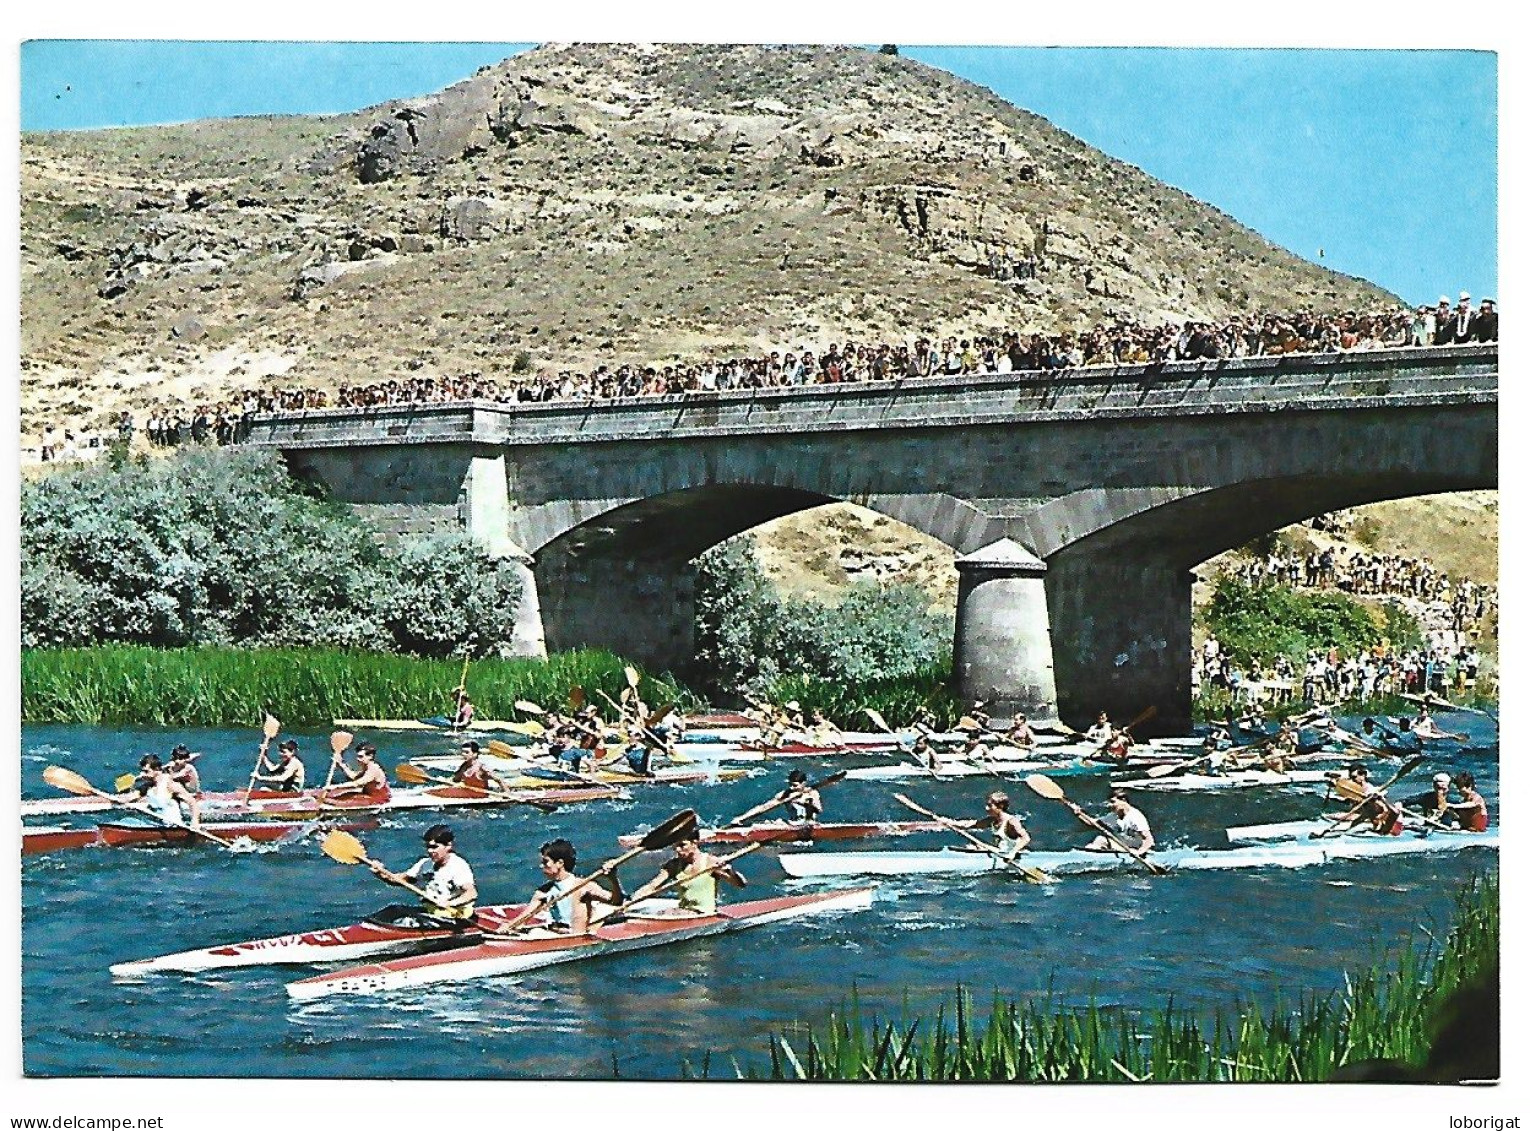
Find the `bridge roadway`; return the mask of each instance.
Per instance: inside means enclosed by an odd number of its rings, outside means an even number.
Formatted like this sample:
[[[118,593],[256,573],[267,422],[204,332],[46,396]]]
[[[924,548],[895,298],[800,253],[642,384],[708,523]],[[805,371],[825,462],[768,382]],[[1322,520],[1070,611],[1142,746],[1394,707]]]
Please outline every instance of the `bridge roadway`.
[[[1188,724],[1191,567],[1275,528],[1333,509],[1405,496],[1497,486],[1497,344],[1107,367],[538,404],[458,403],[259,415],[246,442],[281,450],[293,474],[317,482],[395,534],[465,527],[489,549],[521,561],[527,592],[519,612],[517,652],[605,645],[654,667],[683,667],[693,656],[694,556],[722,540],[783,514],[837,500],[853,501],[915,527],[957,550],[960,578],[954,657],[963,696],[1080,723],[1102,708],[1127,717],[1154,703],[1164,729]]]

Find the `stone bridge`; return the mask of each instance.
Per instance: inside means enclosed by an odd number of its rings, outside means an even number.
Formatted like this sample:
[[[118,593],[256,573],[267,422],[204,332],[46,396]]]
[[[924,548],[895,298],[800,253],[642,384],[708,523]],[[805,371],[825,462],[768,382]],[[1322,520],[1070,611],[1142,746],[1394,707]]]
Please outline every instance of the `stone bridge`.
[[[960,575],[955,646],[956,677],[963,696],[1080,723],[1103,707],[1119,718],[1156,704],[1163,728],[1188,725],[1191,567],[1267,531],[1336,508],[1419,494],[1497,486],[1497,349],[1494,345],[1252,358],[541,404],[466,403],[276,414],[256,418],[248,442],[281,449],[290,468],[397,533],[466,527],[492,552],[516,556],[527,569],[517,648],[527,653],[589,645],[609,647],[655,668],[682,666],[692,658],[694,557],[720,541],[780,515],[838,500],[852,501],[913,526],[957,550]]]

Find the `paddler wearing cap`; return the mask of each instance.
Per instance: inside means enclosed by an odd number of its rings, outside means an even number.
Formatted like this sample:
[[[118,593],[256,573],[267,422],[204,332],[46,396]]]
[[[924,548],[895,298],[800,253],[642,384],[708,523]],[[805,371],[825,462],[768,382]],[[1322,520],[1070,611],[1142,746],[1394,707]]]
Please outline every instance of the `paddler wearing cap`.
[[[1404,807],[1427,818],[1438,821],[1443,819],[1450,810],[1449,792],[1451,785],[1450,775],[1445,772],[1439,772],[1433,775],[1431,792],[1413,795],[1403,801]]]
[[[698,828],[692,826],[675,845],[673,857],[665,863],[655,877],[631,893],[628,902],[635,903],[662,886],[678,880],[678,915],[705,916],[715,915],[717,907],[717,887],[719,878],[736,888],[744,888],[748,881],[730,864],[719,865],[718,859],[700,848]]]
[[[453,831],[446,824],[436,824],[423,833],[427,854],[403,872],[392,872],[376,861],[370,861],[369,865],[374,874],[390,884],[406,886],[424,878],[422,903],[418,906],[393,905],[370,917],[373,923],[424,929],[463,929],[473,918],[477,892],[475,879],[469,863],[455,852]]]

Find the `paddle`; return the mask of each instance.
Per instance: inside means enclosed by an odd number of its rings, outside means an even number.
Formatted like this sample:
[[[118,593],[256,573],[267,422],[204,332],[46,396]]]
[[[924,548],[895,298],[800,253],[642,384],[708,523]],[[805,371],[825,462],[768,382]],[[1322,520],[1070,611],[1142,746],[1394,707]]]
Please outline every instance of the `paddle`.
[[[1067,798],[1062,788],[1052,780],[1040,774],[1031,774],[1024,779],[1025,784],[1034,792],[1043,797],[1065,803],[1080,821],[1105,836],[1155,874],[1167,874],[1168,868],[1147,858],[1144,853],[1128,845],[1100,821],[1088,814],[1079,806]]]
[[[1163,764],[1149,767],[1146,772],[1146,776],[1150,778],[1159,778],[1180,772],[1198,764],[1209,761],[1214,755],[1213,752],[1180,762]]]
[[[192,833],[227,849],[234,849],[233,843],[194,825],[182,825],[168,820],[147,806],[123,801],[104,791],[96,789],[84,776],[60,766],[50,765],[43,772],[44,782],[65,792],[83,796],[94,796],[126,809],[145,815],[166,828],[183,828]]]
[[[265,763],[270,743],[280,731],[281,722],[269,714],[265,714],[263,728],[263,738],[258,749],[257,758],[245,791],[245,800],[248,801],[252,793],[261,768]]]
[[[917,804],[903,794],[893,793],[894,798],[906,807],[928,817],[967,840],[977,848],[992,856],[1031,883],[1042,884],[1052,882],[1052,877],[1039,869],[1022,864],[1001,852],[995,847],[987,844],[953,821]]]
[[[325,795],[331,788],[336,769],[339,764],[341,755],[350,745],[354,738],[353,733],[342,731],[337,731],[332,733],[330,741],[332,752],[332,758],[324,786],[316,793],[315,800],[320,812],[328,805]],[[330,809],[338,806],[329,805]]]
[[[606,782],[595,776],[561,766],[549,767],[561,774],[567,775],[571,780],[578,780],[614,792],[619,792],[611,783]],[[499,740],[490,740],[487,745],[490,753],[500,757],[509,758],[520,757],[514,748]]]
[[[824,788],[845,779],[849,770],[840,770],[818,781],[807,784],[782,796],[777,797],[750,809],[726,822],[723,827],[738,827],[752,818],[797,799],[809,792]]]
[[[658,886],[652,891],[643,896],[641,900],[630,899],[619,905],[602,919],[606,920],[626,912],[636,904],[653,898],[663,892],[668,891],[685,883],[729,866],[735,861],[751,852],[764,847],[764,842],[754,842],[726,856],[718,858],[709,866],[697,872],[689,874],[680,874]]]
[[[114,790],[118,793],[125,792],[130,789],[138,779],[138,775],[134,773],[126,773],[116,777],[113,782]]]
[[[470,785],[447,778],[431,775],[415,765],[406,762],[398,765],[394,772],[399,781],[412,785],[437,784],[450,787],[464,788],[488,796],[496,791]],[[520,797],[507,796],[505,800],[512,803],[527,804],[546,813],[552,813],[557,810],[557,806],[547,803]],[[490,782],[498,786],[500,791],[509,791],[497,778],[490,775]]]
[[[1339,825],[1350,820],[1371,802],[1379,799],[1382,803],[1391,806],[1382,795],[1403,776],[1423,763],[1425,756],[1419,755],[1402,764],[1390,779],[1370,792],[1364,793],[1350,810],[1330,820],[1330,827],[1309,834],[1310,839],[1321,839],[1338,830]],[[1340,778],[1333,781],[1333,790],[1348,799],[1352,799],[1353,791],[1364,788],[1346,779]]]
[[[546,713],[545,709],[535,702],[523,699],[518,699],[513,702],[516,709],[527,713],[538,715],[543,715]]]
[[[912,754],[912,747],[905,745],[903,741],[887,723],[884,717],[875,708],[863,708],[864,712],[879,729],[897,738],[897,745],[899,750]],[[931,753],[931,762],[927,765],[916,758],[913,763],[918,768],[930,774],[938,780],[945,780],[936,767],[933,747]],[[918,728],[923,733],[929,733],[922,728]]]
[[[367,855],[363,844],[353,835],[342,830],[332,830],[324,838],[320,846],[322,852],[337,862],[346,865],[366,865],[369,869],[373,866],[384,867]],[[398,885],[412,892],[424,900],[429,900],[424,891],[407,880],[401,880]]]
[[[626,862],[645,852],[666,848],[689,836],[699,836],[698,818],[694,810],[686,809],[675,814],[643,835],[636,847],[603,863],[596,871],[562,894],[561,898],[566,898],[588,886]],[[507,934],[531,918],[533,912],[529,909],[498,928],[494,933]]]

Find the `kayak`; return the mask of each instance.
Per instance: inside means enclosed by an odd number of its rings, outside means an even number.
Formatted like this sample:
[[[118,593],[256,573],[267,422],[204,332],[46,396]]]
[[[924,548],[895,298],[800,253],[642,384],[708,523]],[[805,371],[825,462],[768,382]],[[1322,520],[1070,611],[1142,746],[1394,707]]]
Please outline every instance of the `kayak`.
[[[1283,773],[1266,770],[1239,770],[1217,775],[1185,773],[1154,778],[1142,778],[1114,781],[1113,785],[1120,788],[1146,791],[1177,792],[1217,791],[1321,782],[1326,780],[1330,771],[1318,770],[1295,770]]]
[[[101,823],[90,828],[22,827],[22,855],[31,855],[85,847],[145,847],[212,843],[183,827],[123,821]],[[224,840],[245,840],[268,843],[299,839],[310,834],[313,830],[302,824],[262,822],[204,822],[200,828]],[[377,828],[375,819],[325,826],[353,831]]]
[[[937,762],[935,770],[908,762],[851,769],[846,774],[847,779],[875,781],[896,781],[918,778],[954,778],[1015,775],[1038,773],[1061,777],[1095,775],[1107,772],[1109,765],[1080,759],[1060,763],[1035,760],[1019,761],[990,760],[987,764],[956,761]]]
[[[23,800],[20,804],[21,816],[52,816],[102,812],[123,808],[120,804],[97,797],[69,795],[42,799]],[[296,794],[291,791],[256,789],[247,795],[245,791],[203,792],[197,796],[202,805],[240,807],[247,798],[252,801],[290,799],[300,796],[316,796],[317,791],[310,790],[303,794]]]
[[[878,823],[833,823],[795,824],[783,822],[763,822],[752,825],[701,830],[701,844],[728,844],[820,841],[899,836],[943,830],[946,826],[932,821],[890,821]],[[641,836],[625,835],[618,838],[623,847],[633,847],[641,842]]]
[[[1327,832],[1336,826],[1328,820],[1316,819],[1233,827],[1225,830],[1229,843],[1243,844],[1312,839],[1315,834]],[[1405,832],[1426,836],[1445,834],[1453,835],[1463,832],[1457,829],[1441,829],[1404,816],[1403,823]],[[1329,833],[1321,839],[1331,839],[1335,836],[1353,835],[1372,836],[1380,834],[1345,831],[1341,833]],[[1479,836],[1484,834],[1472,833],[1468,835]]]
[[[505,740],[512,744],[529,743],[530,739],[516,729],[524,724],[503,720],[476,720],[461,728],[453,726],[452,720],[443,715],[420,719],[337,719],[333,721],[336,728],[344,730],[435,731],[451,734],[467,732],[504,732],[511,736]]]
[[[1480,833],[1432,833],[1427,836],[1408,834],[1384,837],[1373,834],[1347,834],[1324,839],[1216,850],[1182,848],[1153,851],[1148,858],[1155,863],[1177,871],[1230,870],[1268,867],[1297,868],[1323,865],[1335,860],[1454,851],[1470,848],[1498,848],[1497,832]],[[812,878],[875,875],[900,876],[1008,871],[1005,865],[991,855],[973,850],[949,848],[930,852],[790,853],[778,857],[783,868],[793,878]],[[1127,854],[1078,850],[1022,853],[1018,862],[1054,875],[1145,869],[1139,861]]]
[[[641,915],[641,904],[618,923],[601,923],[590,935],[498,939],[434,954],[417,955],[339,970],[287,984],[287,991],[292,1000],[307,1001],[340,994],[360,995],[425,985],[507,975],[553,965],[717,935],[751,927],[834,912],[861,910],[870,905],[875,889],[868,887],[805,895],[786,896],[729,905],[707,916]]]
[[[180,952],[111,965],[112,976],[132,978],[152,973],[171,972],[193,973],[214,969],[274,965],[297,965],[349,961],[444,949],[481,941],[481,931],[472,927],[462,930],[420,930],[363,922],[348,926],[322,929]],[[493,929],[507,922],[524,910],[525,905],[497,905],[477,908],[474,926]]]
[[[607,785],[566,785],[544,782],[540,787],[487,792],[462,786],[439,786],[391,789],[386,801],[355,795],[319,802],[316,796],[286,794],[285,798],[253,802],[249,807],[239,807],[239,811],[283,818],[294,816],[304,817],[339,812],[375,813],[421,809],[496,807],[517,804],[572,804],[627,797],[623,790]],[[213,806],[212,811],[222,813],[230,811]]]
[[[491,754],[484,757],[484,762],[492,765],[492,771],[504,785],[513,790],[526,791],[528,796],[536,800],[538,790],[581,782],[591,778],[610,786],[649,784],[677,785],[736,780],[749,776],[748,769],[723,769],[712,766],[693,768],[664,767],[655,769],[650,776],[612,768],[598,769],[575,777],[567,771],[542,762],[534,762],[524,759],[503,759]],[[452,772],[462,763],[460,758],[447,756],[430,756],[413,759],[412,764],[423,769],[442,772]]]

